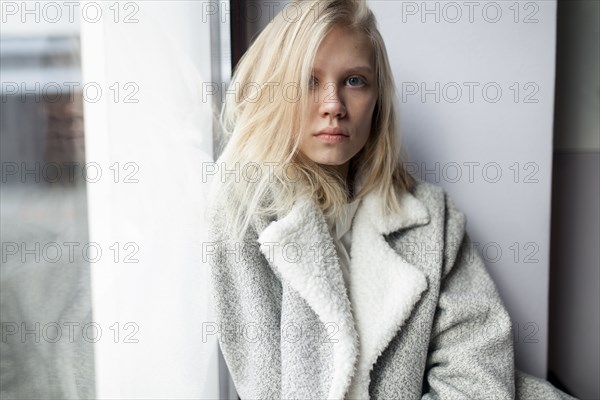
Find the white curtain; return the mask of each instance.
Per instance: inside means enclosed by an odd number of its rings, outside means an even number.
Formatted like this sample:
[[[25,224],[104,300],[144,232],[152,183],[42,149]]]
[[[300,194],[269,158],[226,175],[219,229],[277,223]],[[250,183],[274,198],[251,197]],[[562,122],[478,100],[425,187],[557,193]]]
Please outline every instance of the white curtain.
[[[201,250],[205,235],[203,216],[207,186],[201,177],[202,163],[212,161],[212,98],[203,98],[203,82],[211,81],[211,52],[209,20],[205,2],[196,1],[160,2],[149,1],[125,3],[96,2],[103,12],[98,22],[82,21],[82,75],[88,89],[85,102],[86,162],[92,167],[87,181],[90,239],[102,249],[102,255],[92,265],[92,297],[94,320],[102,331],[102,336],[95,344],[96,390],[98,398],[142,399],[189,398],[219,398],[218,345],[214,336],[203,337],[203,323],[212,321],[209,294],[208,267],[202,261]],[[94,168],[102,174],[96,181]]]

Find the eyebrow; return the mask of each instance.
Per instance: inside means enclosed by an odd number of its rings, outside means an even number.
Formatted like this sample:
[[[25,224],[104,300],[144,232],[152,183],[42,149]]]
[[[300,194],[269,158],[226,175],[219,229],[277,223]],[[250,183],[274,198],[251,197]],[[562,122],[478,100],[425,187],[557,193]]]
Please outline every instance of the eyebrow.
[[[358,65],[360,66],[355,66],[348,68],[343,71],[344,74],[357,73],[361,73],[359,72],[370,74],[372,73],[372,69],[368,66]],[[322,72],[321,70],[317,68],[313,68],[313,72],[318,74]]]

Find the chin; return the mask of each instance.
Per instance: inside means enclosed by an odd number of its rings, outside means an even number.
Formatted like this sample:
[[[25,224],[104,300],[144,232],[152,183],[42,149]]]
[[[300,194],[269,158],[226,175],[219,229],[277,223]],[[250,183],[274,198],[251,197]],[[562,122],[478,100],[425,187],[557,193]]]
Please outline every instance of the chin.
[[[331,157],[331,155],[328,157],[316,157],[312,159],[319,164],[327,165],[332,166],[340,166],[346,163],[350,158],[343,157],[337,156]]]
[[[319,160],[318,164],[323,165],[329,166],[331,167],[335,167],[343,165],[346,162],[344,161],[326,161],[320,162]]]

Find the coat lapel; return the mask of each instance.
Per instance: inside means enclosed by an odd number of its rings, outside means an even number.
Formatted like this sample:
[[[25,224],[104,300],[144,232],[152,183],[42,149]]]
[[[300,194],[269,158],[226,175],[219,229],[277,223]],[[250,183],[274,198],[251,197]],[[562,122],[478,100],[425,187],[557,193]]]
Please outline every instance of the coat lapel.
[[[360,343],[357,370],[347,399],[369,399],[370,372],[378,358],[401,329],[415,305],[427,287],[425,275],[422,271],[409,263],[389,245],[383,236],[401,229],[406,229],[427,224],[430,218],[426,207],[410,193],[404,193],[401,199],[401,213],[397,215],[385,216],[379,206],[379,199],[373,195],[367,195],[364,200],[364,206],[358,209],[354,220],[351,254],[350,297],[354,312]]]
[[[429,215],[424,205],[410,193],[404,193],[400,203],[402,211],[399,215],[387,216],[382,213],[378,196],[371,191],[361,202],[353,221],[349,294],[346,289],[334,244],[323,214],[314,202],[306,197],[298,199],[292,210],[284,217],[269,224],[258,236],[261,251],[272,264],[276,273],[303,297],[324,324],[334,324],[339,329],[335,336],[333,378],[327,399],[343,399],[349,389],[348,398],[368,398],[369,374],[378,357],[401,328],[427,286],[424,273],[404,260],[387,242],[383,236],[401,229],[405,229],[429,223]]]

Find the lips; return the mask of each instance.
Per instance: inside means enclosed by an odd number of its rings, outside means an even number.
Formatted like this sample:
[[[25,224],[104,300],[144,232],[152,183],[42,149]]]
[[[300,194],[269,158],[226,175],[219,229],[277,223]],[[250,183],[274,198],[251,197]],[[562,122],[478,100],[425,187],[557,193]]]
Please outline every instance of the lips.
[[[337,127],[329,127],[320,131],[314,135],[315,139],[327,145],[333,145],[337,144],[346,143],[350,141],[349,136],[341,128]]]
[[[336,135],[348,137],[349,135],[346,134],[341,128],[337,127],[329,127],[322,130],[315,134],[315,136],[328,135]]]

